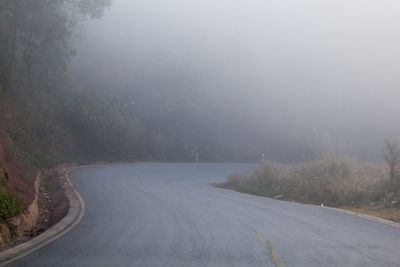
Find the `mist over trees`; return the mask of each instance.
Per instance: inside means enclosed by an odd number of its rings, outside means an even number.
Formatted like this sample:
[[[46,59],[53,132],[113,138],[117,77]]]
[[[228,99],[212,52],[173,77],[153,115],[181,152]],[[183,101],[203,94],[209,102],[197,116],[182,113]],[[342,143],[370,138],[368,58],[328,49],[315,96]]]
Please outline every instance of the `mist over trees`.
[[[182,0],[166,1],[153,0],[148,2],[116,0],[101,20],[87,22],[85,26],[86,38],[76,42],[78,54],[72,62],[72,76],[75,84],[111,95],[122,95],[133,100],[139,111],[148,114],[141,120],[152,140],[164,139],[168,145],[159,147],[159,155],[184,148],[178,143],[195,144],[206,150],[213,149],[225,155],[257,161],[263,152],[266,157],[287,162],[300,161],[326,154],[343,155],[355,155],[365,159],[380,161],[384,138],[399,139],[400,128],[394,115],[400,112],[398,101],[400,83],[394,63],[399,57],[397,50],[400,40],[392,27],[398,20],[399,4],[393,1],[384,5],[374,0],[349,2],[341,0],[334,3],[314,0],[300,1],[186,1]],[[179,126],[181,135],[172,135]],[[175,106],[162,107],[172,101]]]
[[[76,88],[71,84],[69,69],[70,59],[77,53],[71,41],[80,34],[79,30],[83,22],[89,18],[100,18],[103,14],[104,10],[111,5],[111,1],[105,0],[18,1],[1,0],[0,5],[1,9],[0,24],[0,70],[0,88],[5,98],[3,104],[12,101],[18,105],[23,119],[12,118],[8,113],[9,118],[15,121],[9,128],[6,124],[2,126],[12,140],[18,144],[20,157],[30,164],[38,165],[42,158],[41,153],[46,151],[50,154],[56,153],[49,158],[58,158],[54,155],[73,157],[105,158],[109,159],[132,156],[134,145],[137,141],[140,130],[139,121],[133,116],[129,116],[133,113],[118,100],[102,96],[89,95],[87,91]],[[26,143],[30,135],[38,138],[38,144]],[[80,153],[71,151],[70,147],[75,147],[74,141],[80,144]],[[72,133],[73,137],[68,137],[68,133]],[[69,138],[77,141],[64,140]],[[132,150],[129,154],[128,149]]]
[[[395,35],[384,35],[382,41],[374,42],[376,34],[390,23],[376,15],[374,10],[387,11],[388,7],[381,6],[372,1],[367,5],[350,4],[340,1],[334,5],[323,6],[319,1],[310,0],[303,5],[290,1],[273,1],[245,3],[241,1],[204,1],[200,2],[176,0],[168,2],[156,0],[148,2],[121,0],[0,0],[0,90],[15,99],[26,111],[26,123],[38,134],[43,152],[50,142],[61,151],[68,151],[71,156],[76,154],[66,143],[77,143],[82,157],[97,159],[127,159],[193,161],[197,151],[202,161],[259,161],[262,153],[267,158],[288,162],[296,162],[324,156],[356,155],[365,159],[381,160],[381,148],[384,138],[398,139],[400,130],[395,117],[387,114],[397,114],[400,82],[396,78],[392,56],[387,51],[400,42]],[[14,137],[29,134],[28,126],[17,127],[8,134]],[[314,14],[308,7],[318,8],[322,15]],[[395,12],[388,12],[387,18],[396,19]],[[399,5],[391,2],[390,7],[394,10],[400,9]],[[319,21],[322,28],[316,27],[314,21]],[[375,28],[367,23],[373,19]],[[354,46],[346,44],[350,40]],[[377,64],[367,64],[371,60]]]
[[[13,82],[19,87],[26,86],[48,90],[52,90],[65,84],[65,80],[68,75],[68,66],[69,60],[75,53],[70,40],[77,26],[84,16],[101,17],[103,10],[111,4],[110,0],[103,1],[88,0],[76,1],[68,0],[54,1],[42,0],[36,1],[2,0],[0,4],[1,12],[1,45],[0,49],[1,61],[1,80],[3,88],[11,87]]]
[[[61,196],[64,181],[57,178],[64,163],[85,164],[96,162],[160,161],[193,162],[263,162],[263,167],[248,175],[231,175],[223,186],[248,193],[300,202],[337,206],[359,206],[381,209],[386,219],[400,220],[391,216],[400,206],[400,145],[394,140],[400,140],[399,112],[400,82],[398,70],[400,39],[395,26],[400,24],[400,1],[358,0],[350,1],[296,0],[64,0],[0,0],[0,223],[24,211],[29,211],[22,216],[33,223],[30,210],[36,213],[35,202],[50,204],[51,210],[44,209],[49,216],[65,214],[61,206],[68,207],[67,200]],[[10,234],[14,236],[15,226],[8,223]],[[52,220],[43,217],[39,210],[39,218],[49,224]],[[42,233],[43,229],[38,223],[37,230]]]
[[[110,92],[97,90],[93,87],[83,88],[76,84],[71,84],[69,64],[76,52],[73,42],[82,38],[82,25],[90,19],[100,19],[112,1],[95,0],[37,1],[11,1],[1,0],[0,31],[1,45],[0,49],[1,61],[0,94],[4,93],[3,102],[12,101],[20,107],[22,119],[13,118],[4,108],[8,119],[2,127],[17,145],[21,159],[31,165],[40,166],[45,157],[50,164],[64,161],[66,156],[70,158],[82,157],[92,160],[111,160],[130,159],[194,161],[196,153],[201,153],[201,160],[239,160],[248,159],[223,138],[224,134],[231,135],[233,131],[237,131],[236,125],[230,128],[215,121],[218,114],[212,109],[204,110],[206,100],[199,90],[197,95],[180,86],[174,87],[171,81],[179,82],[180,75],[153,76],[143,80],[139,85],[136,80],[131,85],[135,90]],[[154,90],[155,86],[166,80],[165,87]],[[30,141],[37,138],[37,144]]]
[[[386,139],[385,142],[385,147],[383,155],[383,157],[389,168],[390,172],[390,187],[394,190],[399,189],[399,180],[398,182],[399,174],[399,169],[398,169],[400,162],[400,148],[397,142],[391,141]]]

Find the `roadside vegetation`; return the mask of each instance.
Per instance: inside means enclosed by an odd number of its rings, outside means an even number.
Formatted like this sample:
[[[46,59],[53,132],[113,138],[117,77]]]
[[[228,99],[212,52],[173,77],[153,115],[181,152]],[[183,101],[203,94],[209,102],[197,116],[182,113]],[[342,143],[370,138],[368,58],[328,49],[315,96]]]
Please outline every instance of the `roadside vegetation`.
[[[21,201],[17,199],[17,197],[11,192],[6,192],[4,188],[2,183],[0,186],[0,222],[6,221],[7,220],[18,214],[23,210],[23,206]]]
[[[125,91],[96,87],[84,88],[71,82],[69,66],[70,62],[77,52],[73,42],[83,37],[82,28],[87,20],[101,18],[106,10],[111,6],[113,0],[62,0],[58,1],[38,0],[1,0],[0,5],[0,159],[8,171],[9,179],[4,179],[4,169],[0,170],[0,220],[8,218],[21,211],[19,200],[25,208],[33,201],[35,192],[33,186],[37,171],[45,173],[47,169],[63,163],[76,163],[149,160],[156,161],[194,161],[196,152],[200,153],[202,161],[216,161],[225,159],[231,155],[235,155],[227,144],[220,145],[221,140],[213,137],[222,129],[210,130],[216,128],[208,122],[213,115],[211,111],[209,117],[194,116],[201,108],[197,94],[186,94],[185,90],[168,86],[153,90],[162,83],[133,85]],[[149,76],[150,81],[158,78]]]
[[[69,70],[70,60],[77,54],[72,41],[82,36],[80,31],[85,20],[102,17],[105,10],[111,6],[113,0],[61,0],[57,1],[41,0],[1,0],[0,8],[0,158],[9,171],[10,179],[4,179],[4,170],[0,169],[0,179],[5,183],[0,186],[0,205],[11,208],[0,215],[0,219],[11,216],[21,210],[18,202],[21,198],[24,208],[32,201],[34,193],[33,185],[36,173],[61,163],[76,162],[80,163],[98,161],[194,161],[199,154],[201,161],[253,161],[261,148],[262,140],[255,140],[252,148],[248,149],[246,144],[242,141],[253,136],[246,127],[238,127],[235,119],[229,122],[219,117],[222,97],[202,95],[200,90],[187,90],[185,84],[168,84],[169,80],[181,80],[181,73],[164,76],[159,73],[127,83],[126,89],[112,90],[105,88],[82,88],[71,83]],[[388,142],[385,157],[387,165],[365,163],[351,158],[331,159],[321,159],[294,166],[268,161],[263,168],[248,176],[231,175],[226,186],[239,191],[260,195],[317,204],[321,203],[337,206],[376,202],[385,204],[398,203],[399,158],[398,145]],[[311,149],[299,141],[295,155],[307,155],[312,155]],[[280,155],[283,159],[290,155]],[[226,113],[230,115],[231,110],[227,109]],[[281,147],[284,143],[275,145]]]
[[[53,1],[21,0],[2,0],[0,4],[0,162],[0,222],[9,223],[9,219],[21,212],[31,204],[35,197],[35,191],[34,184],[37,173],[58,164],[72,161],[78,162],[89,154],[85,149],[79,146],[79,137],[73,134],[71,123],[68,119],[71,114],[66,108],[75,101],[76,94],[69,78],[68,67],[69,61],[76,53],[71,43],[72,38],[77,35],[77,30],[85,19],[101,17],[105,9],[112,3],[108,0],[95,0],[73,1],[69,0]]]
[[[3,164],[0,160],[0,222],[6,221],[7,220],[22,211],[23,207],[22,201],[21,201],[11,192],[6,191],[4,187],[4,181],[7,177],[3,177],[5,172]]]
[[[350,210],[369,214],[400,222],[400,173],[399,168],[400,160],[400,147],[394,142],[386,141],[384,157],[386,163],[368,163],[355,158],[346,157],[336,158],[322,158],[295,165],[288,165],[271,161],[266,161],[263,166],[249,175],[232,174],[227,178],[227,182],[219,186],[241,192],[278,199],[313,204],[344,208]]]

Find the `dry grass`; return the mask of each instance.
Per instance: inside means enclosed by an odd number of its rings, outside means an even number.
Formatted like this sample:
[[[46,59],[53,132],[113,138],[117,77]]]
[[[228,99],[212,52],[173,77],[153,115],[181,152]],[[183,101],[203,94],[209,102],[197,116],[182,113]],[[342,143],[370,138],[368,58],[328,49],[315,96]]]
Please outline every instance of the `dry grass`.
[[[323,204],[331,206],[360,205],[372,202],[381,202],[386,205],[394,200],[398,200],[398,195],[387,193],[390,191],[388,187],[388,168],[383,164],[376,164],[364,162],[357,159],[347,157],[336,159],[321,159],[293,166],[291,166],[271,161],[267,161],[262,168],[255,171],[250,176],[244,176],[236,174],[230,175],[227,180],[225,187],[242,192],[247,193],[270,197],[278,197],[282,199],[315,204]]]
[[[373,206],[365,205],[366,204],[357,207],[355,206],[346,206],[341,207],[339,208],[347,210],[358,213],[370,215],[388,220],[389,220],[400,223],[400,209],[393,206],[389,206],[382,204],[377,203],[379,204],[377,204]]]

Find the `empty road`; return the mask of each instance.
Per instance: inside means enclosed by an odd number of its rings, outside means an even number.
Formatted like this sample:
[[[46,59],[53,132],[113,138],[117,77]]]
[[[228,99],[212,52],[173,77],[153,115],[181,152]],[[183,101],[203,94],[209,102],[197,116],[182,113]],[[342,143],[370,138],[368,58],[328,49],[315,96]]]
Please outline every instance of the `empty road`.
[[[240,164],[194,164],[140,163],[103,166],[75,169],[70,175],[72,181],[82,196],[86,204],[86,213],[81,223],[67,234],[54,242],[26,257],[14,262],[9,266],[168,266],[172,267],[183,266],[367,266],[400,266],[400,228],[337,212],[320,207],[275,200],[243,194],[210,186],[210,183],[224,181],[227,175],[233,172],[246,172],[256,166]]]

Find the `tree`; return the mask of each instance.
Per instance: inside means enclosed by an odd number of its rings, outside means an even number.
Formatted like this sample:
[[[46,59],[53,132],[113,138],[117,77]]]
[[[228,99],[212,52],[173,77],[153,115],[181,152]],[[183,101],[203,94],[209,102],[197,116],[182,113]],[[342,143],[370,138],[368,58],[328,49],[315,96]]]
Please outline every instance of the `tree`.
[[[388,165],[390,170],[390,184],[392,189],[393,189],[394,181],[396,174],[396,167],[399,165],[400,161],[400,147],[398,143],[387,139],[385,141],[385,147],[383,155],[385,161]]]
[[[71,40],[80,22],[88,17],[99,18],[103,15],[105,9],[111,5],[112,0],[0,0],[0,84],[5,88],[13,87],[13,82],[24,82],[25,87],[48,90],[53,90],[68,82],[68,66],[69,60],[75,53]]]
[[[113,0],[81,0],[77,2],[81,12],[85,15],[90,15],[91,18],[99,18],[103,16],[104,12],[104,10],[110,6],[112,1]]]

